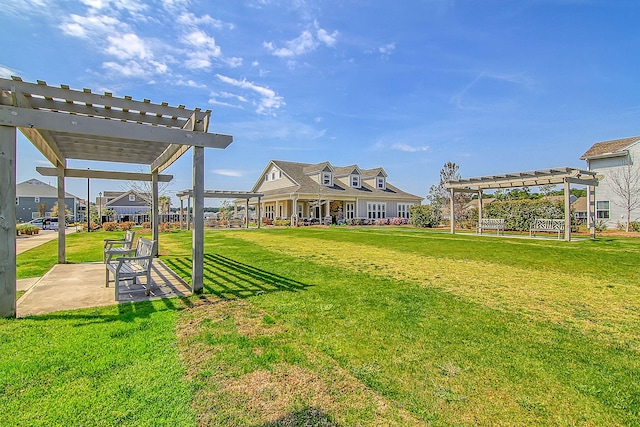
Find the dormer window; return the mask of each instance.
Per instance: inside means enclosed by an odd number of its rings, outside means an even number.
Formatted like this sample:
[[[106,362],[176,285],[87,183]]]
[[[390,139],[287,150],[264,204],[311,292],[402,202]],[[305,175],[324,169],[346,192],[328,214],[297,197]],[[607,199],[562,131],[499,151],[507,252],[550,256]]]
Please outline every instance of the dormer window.
[[[128,198],[130,202],[134,202],[136,199],[134,194],[129,194]]]
[[[360,175],[351,175],[350,182],[351,180],[351,187],[356,188],[360,188]]]
[[[331,172],[323,172],[322,175],[322,184],[329,187],[333,186],[332,177],[332,176]]]
[[[376,178],[376,188],[382,190],[386,189],[386,185],[385,178],[381,176],[380,176]]]

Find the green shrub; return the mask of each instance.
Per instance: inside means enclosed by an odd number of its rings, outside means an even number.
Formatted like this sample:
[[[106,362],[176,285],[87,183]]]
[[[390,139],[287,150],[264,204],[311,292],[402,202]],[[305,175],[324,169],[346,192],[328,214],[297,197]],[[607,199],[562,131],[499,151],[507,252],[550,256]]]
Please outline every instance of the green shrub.
[[[283,219],[277,219],[273,221],[273,225],[276,226],[289,226],[291,222],[289,221],[291,220]]]
[[[629,227],[630,230],[636,232],[640,232],[640,222],[638,221],[632,221],[634,222],[630,222]]]
[[[410,210],[411,224],[417,227],[427,228],[432,228],[438,226],[441,220],[441,215],[439,210],[430,205],[415,205],[417,206],[412,206]]]
[[[117,231],[120,229],[118,223],[114,222],[104,222],[102,225],[104,231],[108,232]]]

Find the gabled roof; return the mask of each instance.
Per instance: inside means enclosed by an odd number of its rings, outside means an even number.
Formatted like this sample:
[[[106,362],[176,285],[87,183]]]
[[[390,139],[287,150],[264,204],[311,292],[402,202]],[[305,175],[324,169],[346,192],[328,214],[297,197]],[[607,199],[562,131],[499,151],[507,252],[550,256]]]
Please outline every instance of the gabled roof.
[[[318,173],[322,171],[329,170],[333,172],[333,168],[329,162],[325,161],[326,162],[318,163],[319,164],[306,165],[304,168],[304,173],[307,174],[313,174]]]
[[[364,179],[368,179],[373,178],[379,176],[384,176],[385,178],[388,176],[384,170],[384,169],[380,167],[381,168],[377,168],[366,170],[362,170],[362,172]]]
[[[332,166],[327,162],[312,165],[305,163],[272,160],[257,181],[252,190],[253,192],[257,192],[263,182],[264,173],[274,164],[278,168],[295,184],[291,186],[259,191],[266,197],[288,193],[307,194],[318,194],[320,191],[324,197],[331,196],[346,196],[374,198],[377,196],[384,198],[411,198],[422,200],[422,197],[407,193],[388,183],[385,190],[375,188],[363,182],[360,188],[355,188],[344,185],[336,180],[334,180],[334,185],[331,187],[321,185],[311,177],[309,171],[314,170],[318,172],[324,169],[328,166],[333,170],[342,170],[346,167],[336,168]],[[386,176],[382,168],[378,168],[370,170],[376,172],[370,176],[377,176],[381,173]]]
[[[52,197],[57,198],[57,188],[41,181],[37,179],[31,179],[16,185],[16,197]],[[78,197],[65,191],[65,198],[74,198],[79,199]]]
[[[353,174],[357,174],[362,175],[362,172],[358,166],[354,164],[354,165],[347,166],[343,167],[334,167],[334,175],[337,177],[342,177],[347,176]]]
[[[146,205],[150,205],[150,203],[145,200],[145,198],[138,193],[133,190],[128,191],[123,193],[117,197],[106,202],[106,206],[121,206],[117,203],[122,200],[126,200],[128,205],[131,203],[135,203],[136,206],[141,205],[139,206]],[[136,201],[134,202],[128,202],[128,196],[133,193],[136,197]]]
[[[626,154],[626,150],[632,145],[640,141],[640,135],[635,137],[632,137],[608,141],[605,141],[596,143],[580,157],[581,160],[585,160],[591,158],[606,157]]]

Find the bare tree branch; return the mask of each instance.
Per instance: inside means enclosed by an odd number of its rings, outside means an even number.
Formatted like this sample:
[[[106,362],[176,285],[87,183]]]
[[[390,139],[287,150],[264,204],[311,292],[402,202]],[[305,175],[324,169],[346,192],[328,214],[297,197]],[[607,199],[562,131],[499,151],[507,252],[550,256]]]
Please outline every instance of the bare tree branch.
[[[614,204],[626,210],[626,231],[629,231],[631,219],[631,212],[640,207],[640,168],[633,161],[629,155],[623,162],[621,166],[611,172],[609,176],[609,185],[612,191],[619,198],[614,200]]]

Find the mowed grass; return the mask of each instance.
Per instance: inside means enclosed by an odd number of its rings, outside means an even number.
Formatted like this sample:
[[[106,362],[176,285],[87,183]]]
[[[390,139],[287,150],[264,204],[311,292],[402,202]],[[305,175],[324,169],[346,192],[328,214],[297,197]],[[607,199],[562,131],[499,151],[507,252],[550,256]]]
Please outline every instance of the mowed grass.
[[[0,322],[0,407],[10,407],[10,425],[65,424],[65,410],[84,420],[83,425],[154,425],[158,419],[169,419],[166,425],[542,425],[640,425],[640,292],[640,241],[631,239],[599,239],[595,241],[570,242],[466,236],[403,228],[291,229],[211,231],[205,235],[205,294],[182,301],[148,303],[140,308],[120,306]],[[161,234],[160,251],[163,261],[188,280],[191,272],[190,232]],[[100,257],[99,243],[104,236],[70,237],[69,259]],[[40,265],[55,261],[55,248],[40,247]],[[148,369],[128,369],[124,360],[143,360]],[[21,364],[35,349],[37,364]],[[39,397],[29,415],[13,408],[28,407]],[[157,405],[165,394],[171,401],[170,407]],[[88,254],[74,254],[75,240]],[[94,359],[103,360],[95,370],[88,367]],[[123,382],[137,391],[127,396]],[[87,414],[92,404],[99,404],[97,413]],[[14,378],[28,378],[17,386]]]

